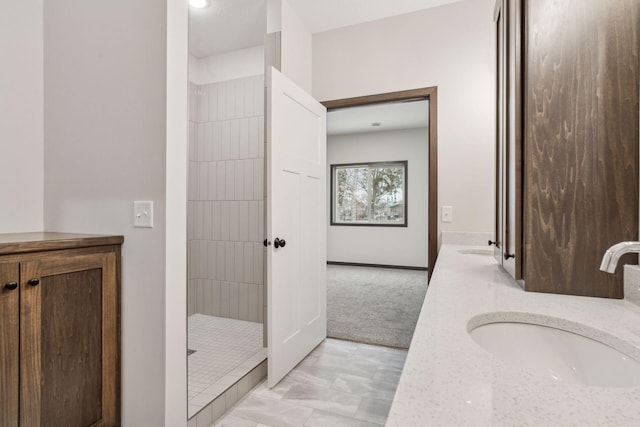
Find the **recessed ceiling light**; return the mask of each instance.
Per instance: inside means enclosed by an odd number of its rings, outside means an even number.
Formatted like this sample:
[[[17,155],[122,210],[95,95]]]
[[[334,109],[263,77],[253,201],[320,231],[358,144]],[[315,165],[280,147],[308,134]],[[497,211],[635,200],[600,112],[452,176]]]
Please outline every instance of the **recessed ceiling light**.
[[[204,8],[208,6],[209,6],[209,0],[189,0],[189,5],[194,8]]]
[[[375,127],[379,127],[383,124],[380,122],[374,122],[370,124],[372,125],[370,126]]]

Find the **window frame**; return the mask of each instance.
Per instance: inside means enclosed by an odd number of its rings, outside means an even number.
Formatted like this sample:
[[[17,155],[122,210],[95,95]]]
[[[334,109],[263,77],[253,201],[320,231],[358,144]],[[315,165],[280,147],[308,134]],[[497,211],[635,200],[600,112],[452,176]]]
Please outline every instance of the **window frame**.
[[[408,160],[400,161],[388,161],[366,162],[361,162],[334,164],[330,164],[330,225],[335,226],[375,227],[408,227]],[[353,167],[374,166],[378,167],[383,165],[387,165],[391,167],[398,166],[402,166],[404,171],[404,185],[403,196],[404,210],[403,223],[357,223],[335,222],[336,195],[335,188],[335,172],[337,168]]]

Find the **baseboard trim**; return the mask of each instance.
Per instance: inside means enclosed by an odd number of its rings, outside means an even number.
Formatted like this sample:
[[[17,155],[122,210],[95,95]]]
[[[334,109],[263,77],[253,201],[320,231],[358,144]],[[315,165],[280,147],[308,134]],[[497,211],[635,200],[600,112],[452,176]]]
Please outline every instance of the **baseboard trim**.
[[[391,265],[377,264],[357,263],[347,262],[327,261],[328,266],[329,265],[354,266],[361,267],[370,267],[383,268],[398,269],[409,270],[428,271],[428,267],[405,266]]]

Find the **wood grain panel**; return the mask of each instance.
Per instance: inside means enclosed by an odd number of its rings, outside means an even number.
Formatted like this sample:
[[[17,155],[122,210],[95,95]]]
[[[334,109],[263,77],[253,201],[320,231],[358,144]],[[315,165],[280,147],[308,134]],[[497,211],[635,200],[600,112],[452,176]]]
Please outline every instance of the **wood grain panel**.
[[[5,289],[5,284],[19,281],[19,263],[0,263],[0,427],[18,427],[19,395],[19,289]]]
[[[102,269],[92,269],[77,272],[53,275],[41,278],[42,297],[41,352],[40,357],[41,369],[41,414],[41,427],[74,426],[89,426],[99,421],[102,417],[102,280]]]
[[[77,257],[86,255],[105,254],[117,251],[120,245],[113,245],[109,246],[99,246],[74,249],[54,250],[50,250],[39,252],[32,252],[27,254],[21,253],[0,255],[0,262],[16,262],[42,260],[50,259],[53,257],[57,258],[62,257]]]
[[[21,278],[23,290],[21,309],[21,381],[20,394],[21,398],[20,417],[22,425],[48,426],[118,426],[120,422],[120,284],[119,247],[112,247],[112,252],[103,252],[99,246],[92,255],[89,249],[51,252],[49,257],[43,258],[36,253],[25,256],[26,261],[21,263]],[[38,286],[31,286],[26,283],[31,278],[39,278],[41,282]]]
[[[531,0],[525,2],[525,41],[526,45],[525,72],[525,206],[524,213],[525,247],[525,285],[527,290],[545,292],[617,298],[622,298],[622,269],[614,276],[598,270],[604,251],[611,245],[621,241],[638,239],[638,77],[638,52],[640,5],[639,0]]]
[[[20,315],[20,347],[21,351],[20,362],[20,425],[39,426],[41,415],[41,396],[40,389],[41,367],[39,355],[41,351],[40,329],[41,319],[41,287],[27,285],[28,278],[39,277],[37,262],[23,262],[20,266],[21,278],[20,282],[21,292]]]
[[[120,268],[121,250],[119,246],[113,252],[105,255],[102,271],[102,374],[103,380],[102,385],[102,398],[103,418],[109,426],[120,426],[121,402],[121,380],[120,360],[121,338],[121,302],[120,297],[121,281],[121,273]]]
[[[26,253],[30,252],[91,247],[122,244],[124,240],[123,236],[94,235],[88,234],[61,233],[55,232],[32,232],[30,233],[18,233],[0,234],[0,255],[9,254]]]

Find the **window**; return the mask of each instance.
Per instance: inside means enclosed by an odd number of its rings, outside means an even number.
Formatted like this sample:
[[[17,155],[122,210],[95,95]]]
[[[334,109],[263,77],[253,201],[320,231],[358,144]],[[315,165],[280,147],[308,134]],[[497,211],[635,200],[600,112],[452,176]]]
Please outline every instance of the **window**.
[[[364,163],[331,165],[331,225],[376,226],[407,226],[407,161]]]

